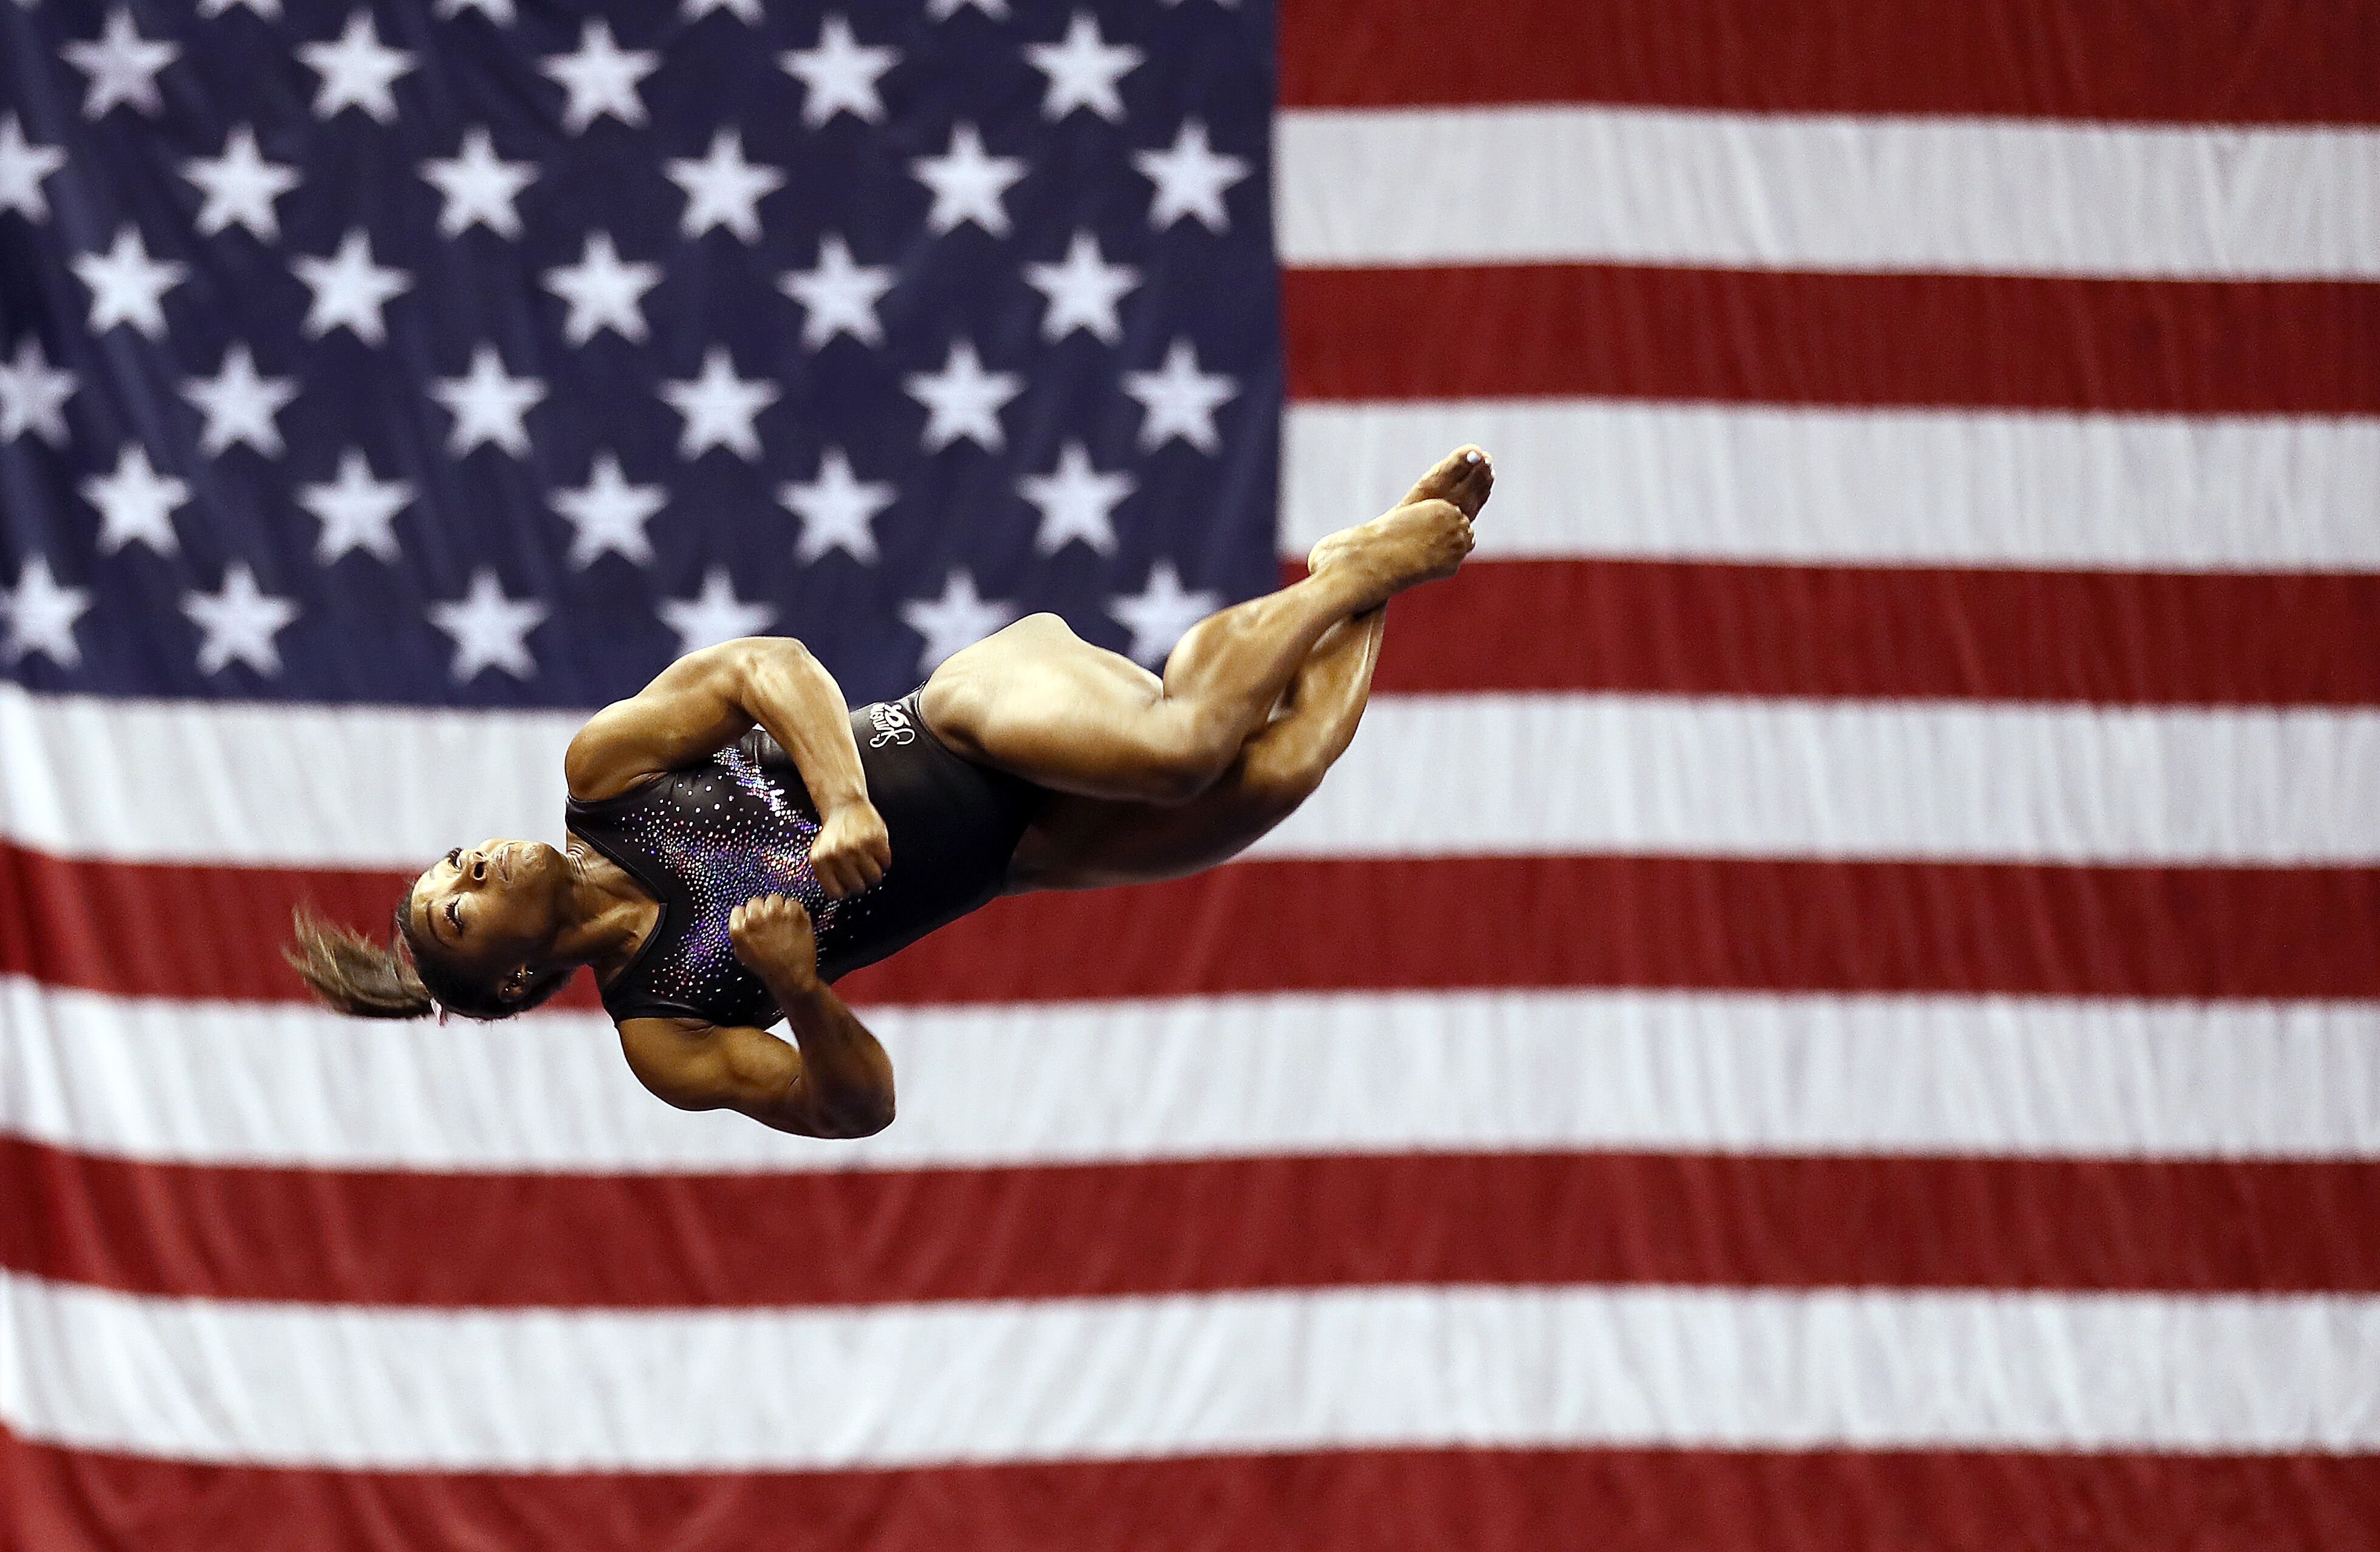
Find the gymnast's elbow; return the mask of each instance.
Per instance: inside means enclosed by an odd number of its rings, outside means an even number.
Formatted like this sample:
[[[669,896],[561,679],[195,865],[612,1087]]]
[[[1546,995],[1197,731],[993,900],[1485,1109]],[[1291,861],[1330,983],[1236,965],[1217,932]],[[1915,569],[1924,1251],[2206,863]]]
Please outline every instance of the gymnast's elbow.
[[[839,1140],[856,1139],[877,1134],[890,1127],[896,1116],[895,1099],[890,1088],[880,1092],[842,1102],[812,1117],[808,1134]]]
[[[832,1093],[812,1091],[800,1095],[785,1119],[776,1122],[779,1129],[811,1136],[840,1140],[856,1139],[873,1135],[890,1127],[896,1116],[895,1091],[890,1083],[856,1085]]]
[[[791,669],[806,671],[820,661],[802,640],[789,636],[748,637],[732,639],[714,649],[747,683],[757,677]]]

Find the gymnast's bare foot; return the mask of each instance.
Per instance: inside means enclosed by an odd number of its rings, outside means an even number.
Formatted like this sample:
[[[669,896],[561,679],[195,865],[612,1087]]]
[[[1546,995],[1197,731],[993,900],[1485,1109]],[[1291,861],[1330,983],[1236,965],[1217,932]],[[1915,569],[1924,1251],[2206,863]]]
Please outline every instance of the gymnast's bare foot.
[[[1423,516],[1425,509],[1451,505],[1460,518],[1460,551],[1450,559],[1443,556],[1424,564],[1420,572],[1391,588],[1397,590],[1451,574],[1472,547],[1471,520],[1476,517],[1493,488],[1493,467],[1482,450],[1468,444],[1449,455],[1416,482],[1399,507],[1381,518],[1324,537],[1309,554],[1308,571],[1317,573],[1343,564],[1388,539],[1390,533],[1407,533],[1416,527],[1444,527],[1446,514]]]
[[[1380,605],[1396,594],[1432,580],[1452,576],[1475,544],[1471,521],[1453,502],[1431,499],[1399,506],[1378,519],[1336,536],[1325,546],[1318,546],[1315,576],[1354,584],[1359,596],[1354,611],[1359,614]]]
[[[1448,500],[1461,508],[1466,517],[1475,520],[1493,489],[1494,474],[1492,462],[1477,444],[1466,444],[1447,455],[1420,479],[1405,496],[1402,505],[1435,499]]]

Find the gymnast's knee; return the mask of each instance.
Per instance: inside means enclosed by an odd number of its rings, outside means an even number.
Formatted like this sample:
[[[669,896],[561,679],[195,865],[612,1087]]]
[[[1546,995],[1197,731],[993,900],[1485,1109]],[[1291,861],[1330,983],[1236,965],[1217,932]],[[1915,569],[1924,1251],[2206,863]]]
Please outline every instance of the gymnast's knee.
[[[1132,726],[1130,740],[1135,748],[1126,780],[1132,799],[1160,806],[1184,805],[1207,793],[1232,769],[1243,749],[1234,730],[1193,703],[1160,701]]]
[[[1313,751],[1286,747],[1280,742],[1260,738],[1248,747],[1228,780],[1251,809],[1269,816],[1270,822],[1277,822],[1295,810],[1318,790],[1332,761]]]
[[[1212,741],[1186,737],[1157,741],[1148,746],[1134,774],[1137,799],[1161,807],[1188,804],[1210,790],[1230,768],[1236,749],[1216,747]]]

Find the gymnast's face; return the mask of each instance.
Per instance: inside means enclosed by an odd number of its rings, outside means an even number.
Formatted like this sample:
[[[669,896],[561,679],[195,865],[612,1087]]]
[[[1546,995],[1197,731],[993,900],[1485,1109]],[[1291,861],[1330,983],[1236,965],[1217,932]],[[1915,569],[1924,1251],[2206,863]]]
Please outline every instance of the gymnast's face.
[[[498,973],[539,957],[552,943],[571,883],[567,858],[553,847],[537,842],[490,840],[469,848],[456,848],[418,878],[407,906],[410,923],[420,936],[438,945],[442,957],[457,967]]]

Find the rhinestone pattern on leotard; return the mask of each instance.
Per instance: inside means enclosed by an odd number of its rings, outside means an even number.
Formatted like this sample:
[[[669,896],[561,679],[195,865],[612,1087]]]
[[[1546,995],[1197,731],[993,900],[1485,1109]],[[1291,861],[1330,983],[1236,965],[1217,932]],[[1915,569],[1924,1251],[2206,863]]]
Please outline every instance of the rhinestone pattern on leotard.
[[[661,924],[603,989],[604,1005],[616,1020],[685,1017],[721,1025],[768,1025],[779,1015],[764,985],[735,964],[725,924],[737,903],[771,891],[803,901],[817,928],[820,977],[828,982],[879,961],[999,895],[1020,838],[1041,808],[1045,794],[1026,782],[959,758],[927,729],[914,696],[896,707],[858,707],[849,719],[869,798],[882,819],[893,857],[881,879],[863,892],[829,904],[808,862],[819,823],[796,766],[765,733],[755,728],[729,750],[604,799],[569,803],[572,835],[626,871],[664,909]]]
[[[846,902],[829,902],[810,866],[808,853],[820,827],[814,816],[795,805],[738,750],[731,746],[702,765],[662,778],[675,784],[668,802],[643,804],[619,820],[620,832],[646,848],[686,890],[686,908],[671,925],[673,940],[659,947],[645,970],[651,991],[698,1007],[733,1006],[768,999],[764,988],[735,958],[727,928],[734,908],[755,896],[772,893],[797,897],[811,915],[822,953],[835,933]]]

